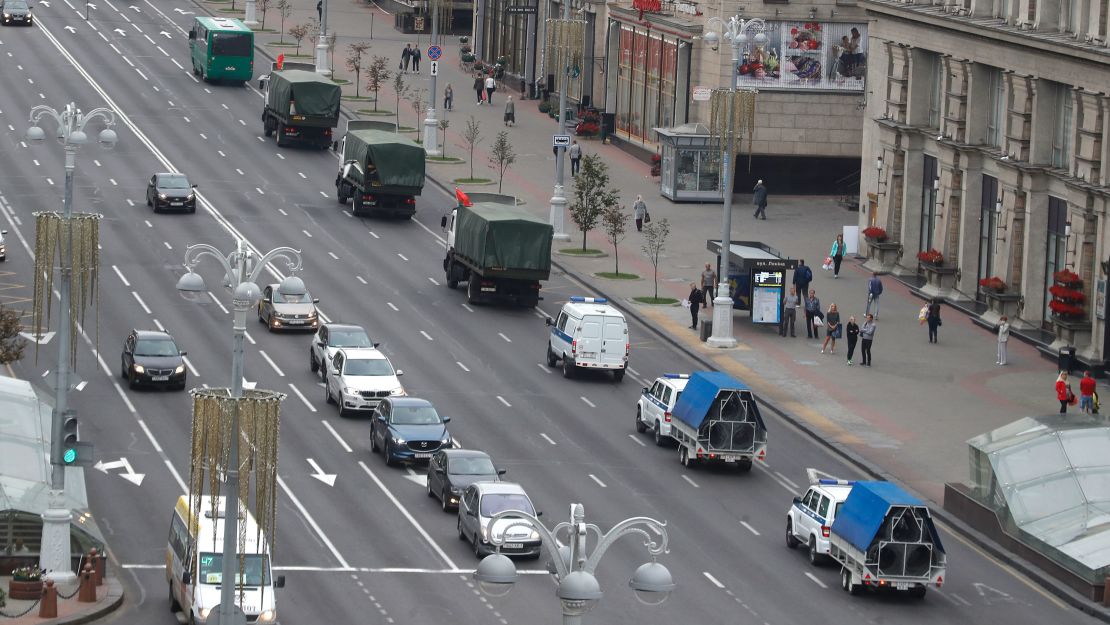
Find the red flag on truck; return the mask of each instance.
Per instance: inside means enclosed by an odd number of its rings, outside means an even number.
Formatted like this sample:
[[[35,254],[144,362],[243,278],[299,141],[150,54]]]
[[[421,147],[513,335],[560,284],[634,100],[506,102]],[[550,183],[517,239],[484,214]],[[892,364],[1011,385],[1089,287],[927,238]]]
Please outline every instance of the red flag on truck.
[[[456,186],[455,191],[456,197],[459,204],[463,206],[468,207],[472,206],[472,203],[468,196],[460,189]]]
[[[285,59],[283,52],[282,54],[279,54],[276,61],[277,69],[280,70],[283,68],[284,59]]]

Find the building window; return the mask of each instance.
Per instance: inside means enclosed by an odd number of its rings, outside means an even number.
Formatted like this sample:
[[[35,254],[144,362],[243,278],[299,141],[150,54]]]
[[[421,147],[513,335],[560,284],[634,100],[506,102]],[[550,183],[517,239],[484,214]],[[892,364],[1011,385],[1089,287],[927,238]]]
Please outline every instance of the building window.
[[[932,62],[929,113],[929,126],[933,128],[940,128],[943,114],[943,103],[945,92],[945,79],[944,64],[943,60],[939,54],[931,54]]]
[[[1054,284],[1054,274],[1066,267],[1067,239],[1066,235],[1067,219],[1067,206],[1066,201],[1060,198],[1048,196],[1048,222],[1046,248],[1046,261],[1044,291],[1044,306],[1043,319],[1045,327],[1049,327],[1051,323],[1051,310],[1049,306],[1052,296],[1049,290]]]
[[[1071,147],[1072,103],[1070,87],[1059,83],[1050,83],[1049,97],[1052,103],[1052,142],[1051,163],[1052,167],[1065,169],[1069,168]]]
[[[922,252],[932,248],[934,244],[934,223],[937,213],[936,203],[938,190],[934,188],[934,182],[937,178],[939,171],[937,158],[929,155],[924,155],[924,164],[921,183],[922,190],[921,201],[921,216],[919,242],[919,248]]]
[[[1004,136],[1004,127],[1006,115],[1006,103],[1004,79],[1002,70],[995,68],[989,68],[987,78],[987,88],[988,102],[986,144],[1001,148]]]
[[[638,29],[634,26],[622,24],[617,45],[618,60],[616,125],[618,132],[643,141],[652,140],[652,127],[672,127],[675,123],[674,117],[677,76],[677,41],[665,39],[662,35]]]
[[[1077,33],[1081,19],[1081,15],[1084,8],[1085,0],[1063,0],[1063,5],[1062,9],[1063,17],[1063,28],[1064,32],[1073,34]]]
[[[993,277],[993,265],[999,215],[995,211],[996,202],[1000,196],[999,191],[998,180],[992,176],[982,175],[982,182],[980,216],[979,258],[978,267],[978,280]],[[980,302],[986,300],[982,290],[977,290],[977,298]]]

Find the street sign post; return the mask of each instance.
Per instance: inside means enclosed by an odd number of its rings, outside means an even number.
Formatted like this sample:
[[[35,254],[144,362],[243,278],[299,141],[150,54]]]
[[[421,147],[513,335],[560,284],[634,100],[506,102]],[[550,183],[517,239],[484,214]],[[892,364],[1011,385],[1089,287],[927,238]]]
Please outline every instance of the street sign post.
[[[427,48],[426,53],[428,58],[432,61],[436,61],[440,59],[443,52],[441,47],[437,45],[432,45]]]
[[[565,147],[569,146],[571,140],[570,135],[553,135],[553,147]]]
[[[521,5],[511,5],[506,8],[506,13],[510,15],[528,15],[537,13],[537,6]]]
[[[438,76],[438,61],[433,61],[429,62],[430,72],[430,76]]]

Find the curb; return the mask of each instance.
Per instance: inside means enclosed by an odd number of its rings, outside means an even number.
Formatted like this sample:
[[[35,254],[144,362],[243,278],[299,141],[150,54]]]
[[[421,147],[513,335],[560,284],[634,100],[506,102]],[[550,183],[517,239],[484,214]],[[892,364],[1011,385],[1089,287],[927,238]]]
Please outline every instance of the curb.
[[[104,581],[106,586],[105,603],[94,610],[87,612],[70,616],[41,622],[45,625],[79,625],[98,620],[119,608],[125,597],[122,585],[115,577],[106,577]]]

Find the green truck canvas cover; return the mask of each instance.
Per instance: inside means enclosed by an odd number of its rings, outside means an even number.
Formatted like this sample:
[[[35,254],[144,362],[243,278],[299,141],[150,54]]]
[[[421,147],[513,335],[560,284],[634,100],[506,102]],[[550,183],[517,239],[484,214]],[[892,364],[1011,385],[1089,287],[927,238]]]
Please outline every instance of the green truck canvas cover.
[[[301,115],[311,118],[323,118],[333,128],[338,122],[341,93],[341,87],[330,80],[321,77],[318,73],[302,70],[288,69],[275,72],[271,75],[271,82],[267,104],[271,109],[284,116]],[[290,111],[290,102],[294,102],[294,110]]]
[[[425,150],[414,142],[394,132],[374,129],[360,129],[347,131],[344,149],[344,161],[356,160],[365,172],[372,165],[377,168],[379,185],[372,180],[370,187],[381,192],[408,195],[420,195],[425,182]]]
[[[489,276],[495,275],[509,278],[545,280],[549,277],[551,246],[554,228],[546,222],[511,206],[496,203],[480,202],[469,207],[458,206],[455,246],[456,252],[483,268],[482,274]]]

